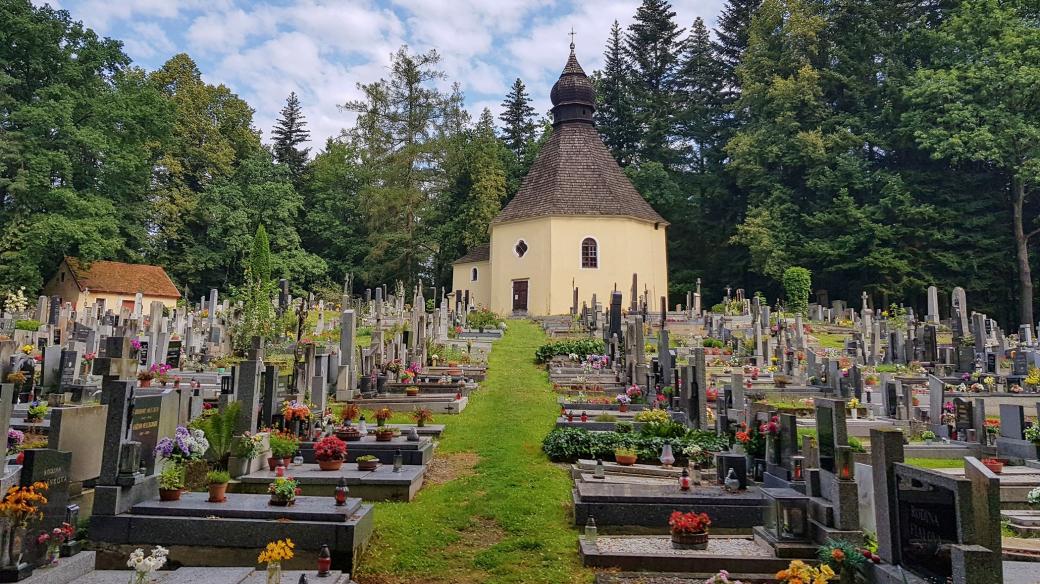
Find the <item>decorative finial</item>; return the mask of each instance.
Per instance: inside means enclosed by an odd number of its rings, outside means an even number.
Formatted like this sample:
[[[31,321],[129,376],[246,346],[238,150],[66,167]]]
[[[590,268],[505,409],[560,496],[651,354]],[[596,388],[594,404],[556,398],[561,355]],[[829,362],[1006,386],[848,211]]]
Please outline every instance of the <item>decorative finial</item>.
[[[574,51],[575,47],[574,40],[575,33],[573,27],[572,27],[571,31],[569,34],[571,38],[570,47],[571,51]]]

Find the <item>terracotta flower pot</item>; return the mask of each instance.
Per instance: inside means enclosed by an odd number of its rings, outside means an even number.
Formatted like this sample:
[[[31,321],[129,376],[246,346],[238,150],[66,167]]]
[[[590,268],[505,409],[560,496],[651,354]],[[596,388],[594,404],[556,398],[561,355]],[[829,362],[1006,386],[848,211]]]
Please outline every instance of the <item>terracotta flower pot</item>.
[[[228,483],[221,483],[219,484],[212,484],[208,485],[209,497],[208,502],[220,503],[226,501],[226,492]]]
[[[340,469],[344,461],[340,459],[320,460],[321,459],[317,460],[319,466],[322,471],[336,471]]]
[[[375,471],[378,467],[379,463],[378,459],[373,461],[361,461],[357,462],[358,470],[361,471]]]
[[[376,432],[376,442],[388,442],[392,441],[393,437],[393,432],[392,431],[388,432]]]
[[[142,388],[147,388],[151,386],[152,380],[148,379],[150,380],[140,380],[139,383],[139,387]]]
[[[635,464],[637,460],[637,455],[615,455],[615,459],[617,463],[623,466],[630,466]]]
[[[182,491],[181,489],[159,489],[160,500],[165,502],[176,501],[180,500]]]
[[[988,459],[981,461],[989,470],[995,474],[1001,474],[1005,465],[1002,461],[994,459]]]
[[[703,550],[707,549],[708,541],[708,532],[702,532],[700,533],[671,533],[671,539],[673,548],[678,549],[682,549]]]
[[[619,406],[619,410],[621,413],[625,413],[629,411],[629,404],[620,404]]]
[[[270,471],[275,471],[276,467],[282,465],[284,459],[275,457],[268,457],[267,461]]]

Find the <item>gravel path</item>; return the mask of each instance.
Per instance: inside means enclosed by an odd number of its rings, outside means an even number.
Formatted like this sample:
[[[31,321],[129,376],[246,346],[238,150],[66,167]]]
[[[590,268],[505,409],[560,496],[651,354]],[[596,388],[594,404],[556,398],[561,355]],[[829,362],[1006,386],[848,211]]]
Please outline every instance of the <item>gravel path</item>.
[[[764,548],[750,539],[727,537],[709,539],[707,550],[687,550],[673,549],[669,536],[598,536],[597,541],[597,546],[600,551],[608,553],[627,553],[643,555],[700,556],[759,557],[773,557],[771,551]]]

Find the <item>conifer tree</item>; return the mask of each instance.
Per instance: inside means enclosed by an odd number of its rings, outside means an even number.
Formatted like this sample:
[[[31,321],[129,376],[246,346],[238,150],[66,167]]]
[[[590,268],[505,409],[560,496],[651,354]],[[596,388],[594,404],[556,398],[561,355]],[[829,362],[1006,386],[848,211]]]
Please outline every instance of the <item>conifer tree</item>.
[[[604,53],[605,62],[603,70],[594,75],[597,87],[597,109],[595,116],[597,128],[605,143],[621,166],[626,166],[633,160],[638,133],[634,118],[629,73],[629,63],[625,51],[622,33],[619,23],[614,20]]]
[[[676,84],[680,107],[677,116],[677,133],[682,143],[683,158],[691,169],[697,172],[705,172],[709,164],[721,162],[722,154],[720,150],[723,143],[722,127],[727,116],[721,92],[721,66],[711,42],[709,33],[702,19],[697,17],[685,42]]]
[[[272,136],[274,140],[273,149],[276,161],[288,167],[297,187],[306,165],[310,147],[300,149],[300,145],[309,140],[310,134],[306,127],[307,123],[297,96],[295,92],[291,92],[272,131]]]
[[[501,138],[519,161],[523,159],[525,149],[535,136],[535,111],[531,104],[531,99],[522,80],[518,77],[514,82],[509,93],[501,104],[504,112],[498,117],[504,124],[501,133]]]
[[[715,31],[717,38],[715,49],[723,65],[723,73],[726,84],[732,93],[739,93],[740,80],[736,73],[736,68],[740,63],[748,46],[749,40],[749,31],[753,17],[763,0],[727,0],[726,4],[718,18]]]
[[[635,119],[640,132],[637,153],[640,161],[657,161],[668,167],[674,162],[675,156],[670,143],[674,121],[675,91],[675,78],[678,67],[681,35],[683,31],[675,22],[675,13],[667,0],[643,0],[626,35],[626,54],[631,64],[632,91],[635,102]]]

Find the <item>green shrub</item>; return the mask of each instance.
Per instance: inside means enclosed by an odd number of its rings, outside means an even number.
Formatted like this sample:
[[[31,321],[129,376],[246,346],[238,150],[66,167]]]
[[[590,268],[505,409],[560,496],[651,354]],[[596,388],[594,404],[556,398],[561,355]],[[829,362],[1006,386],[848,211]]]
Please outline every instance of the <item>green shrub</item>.
[[[598,415],[594,419],[594,421],[599,422],[617,422],[617,417],[612,414],[607,413],[603,413]]]
[[[592,339],[570,339],[550,342],[542,345],[536,350],[535,355],[536,362],[541,363],[547,363],[554,357],[564,355],[576,354],[582,361],[590,354],[598,355],[605,353],[605,344],[602,340]]]
[[[565,462],[573,462],[580,458],[612,460],[614,451],[619,447],[635,449],[641,461],[656,462],[665,443],[671,444],[677,456],[688,446],[697,445],[706,451],[715,452],[721,451],[729,447],[726,439],[714,433],[693,430],[687,431],[683,437],[668,438],[632,433],[608,432],[592,432],[579,428],[556,428],[547,435],[543,442],[543,449],[552,461]]]
[[[231,477],[228,472],[220,470],[212,470],[207,473],[207,483],[211,485],[222,484],[228,483]]]
[[[798,313],[806,313],[808,309],[808,302],[811,290],[811,274],[809,270],[805,268],[794,266],[786,269],[783,273],[782,278],[782,282],[785,292],[787,303],[786,307],[788,311]]]
[[[20,319],[15,321],[14,329],[19,330],[35,332],[38,331],[41,325],[40,321],[28,319]]]
[[[466,315],[466,327],[472,329],[497,329],[502,320],[497,314],[490,310],[485,308],[480,308],[471,312]]]

